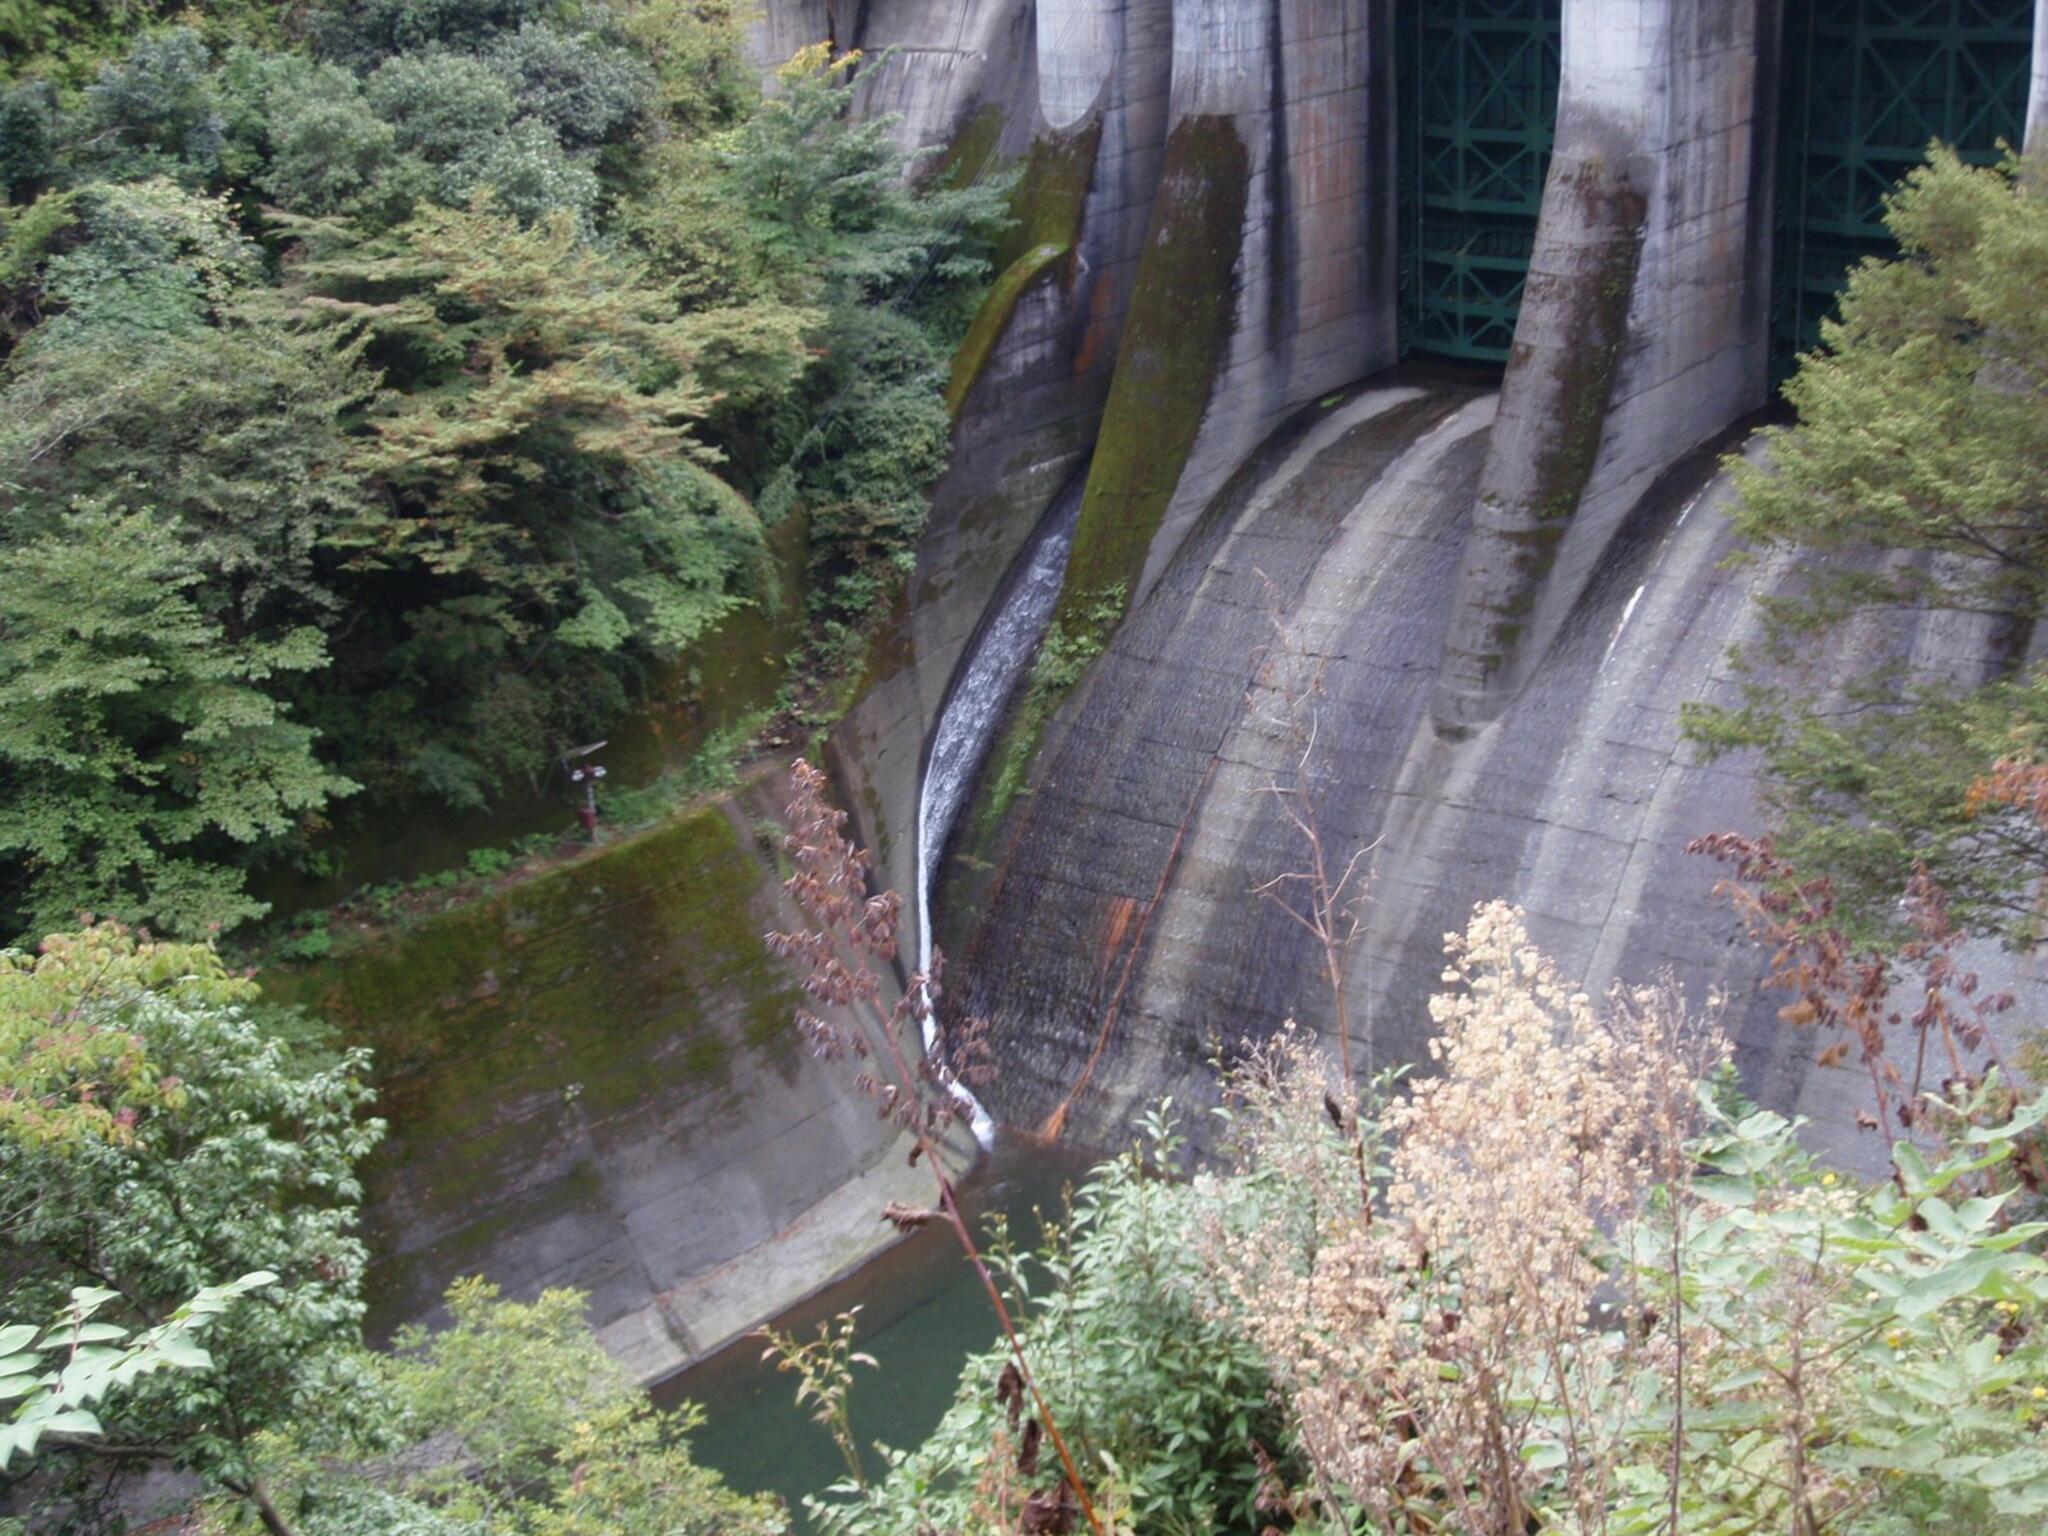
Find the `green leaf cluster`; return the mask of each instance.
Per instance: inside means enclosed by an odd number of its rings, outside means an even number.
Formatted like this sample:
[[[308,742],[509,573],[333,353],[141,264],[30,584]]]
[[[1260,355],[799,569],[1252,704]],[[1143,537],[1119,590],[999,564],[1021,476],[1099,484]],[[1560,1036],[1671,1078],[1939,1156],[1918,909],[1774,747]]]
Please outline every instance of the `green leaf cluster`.
[[[1682,1421],[1667,1377],[1641,1414],[1640,1457],[1621,1474],[1628,1491],[1612,1528],[1626,1534],[1670,1530],[1669,1466],[1680,1465],[1680,1532],[1815,1528],[1871,1536],[1950,1528],[1991,1536],[2035,1532],[2048,1512],[2048,1456],[2040,1442],[2048,1417],[2048,1348],[2039,1325],[2048,1308],[2047,1222],[2026,1219],[2018,1186],[1982,1184],[2048,1116],[2044,1097],[2001,1125],[1967,1130],[1951,1152],[1933,1157],[1906,1141],[1896,1146],[1896,1181],[1863,1190],[1819,1169],[1797,1146],[1792,1123],[1765,1111],[1734,1118],[1709,1106],[1712,1125],[1697,1149],[1708,1174],[1696,1182],[1677,1275],[1648,1263],[1642,1272],[1659,1311],[1674,1309],[1702,1336],[1690,1359]],[[1669,1219],[1653,1219],[1633,1247],[1643,1255],[1668,1249]]]
[[[1728,461],[1741,495],[1734,522],[1756,550],[1797,571],[1793,589],[1764,603],[1765,640],[1742,656],[1742,700],[1733,706],[1686,705],[1687,730],[1711,752],[1757,748],[1783,851],[1806,874],[1835,876],[1849,917],[1873,935],[1896,924],[1898,896],[1920,862],[1955,899],[1959,918],[2031,934],[2045,842],[2039,827],[2018,816],[1980,816],[1969,788],[2001,758],[2040,759],[2044,674],[2023,656],[2048,594],[2048,334],[2037,295],[2048,278],[2048,202],[2038,173],[2017,161],[1976,169],[1938,145],[1887,202],[1887,225],[1900,243],[1896,259],[1867,259],[1851,273],[1836,317],[1784,389],[1798,422],[1766,432],[1762,457]],[[1898,643],[1902,620],[1932,611],[1990,635],[1998,652],[1982,670],[1973,658],[1903,657]],[[1847,679],[1824,671],[1822,660],[1850,654]]]
[[[341,1425],[314,1415],[267,1437],[260,1448],[276,1504],[300,1536],[370,1536],[395,1531],[431,1536],[611,1536],[641,1532],[677,1536],[780,1536],[787,1518],[774,1502],[736,1494],[691,1458],[686,1437],[703,1419],[694,1405],[658,1411],[591,1335],[581,1292],[549,1289],[531,1303],[508,1302],[481,1279],[463,1279],[447,1291],[448,1325],[437,1330],[407,1329],[386,1352],[366,1359],[367,1389],[380,1412],[370,1425]]]
[[[18,1456],[32,1456],[46,1435],[97,1436],[104,1432],[96,1408],[110,1393],[133,1386],[142,1377],[164,1369],[200,1371],[212,1368],[212,1357],[195,1340],[237,1297],[276,1281],[268,1271],[256,1271],[228,1284],[206,1287],[163,1322],[137,1335],[117,1324],[95,1321],[96,1314],[120,1296],[107,1287],[76,1287],[58,1321],[46,1327],[30,1324],[0,1325],[0,1404],[12,1404],[10,1421],[0,1427],[0,1472],[6,1472]],[[44,1360],[62,1353],[61,1363]]]

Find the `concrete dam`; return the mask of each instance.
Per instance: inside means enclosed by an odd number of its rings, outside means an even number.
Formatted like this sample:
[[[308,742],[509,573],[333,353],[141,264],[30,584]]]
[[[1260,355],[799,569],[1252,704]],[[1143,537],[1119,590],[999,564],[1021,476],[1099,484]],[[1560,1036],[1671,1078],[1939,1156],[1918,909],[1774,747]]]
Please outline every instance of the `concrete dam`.
[[[1204,1101],[1218,1050],[1291,1017],[1327,1030],[1335,1019],[1318,945],[1255,890],[1304,858],[1279,796],[1299,756],[1283,718],[1316,676],[1314,795],[1336,861],[1369,847],[1365,931],[1345,985],[1354,1059],[1385,1065],[1422,1058],[1442,939],[1484,897],[1525,906],[1537,939],[1591,986],[1673,970],[1695,998],[1721,992],[1749,1088],[1777,1108],[1837,1111],[1845,1094],[1781,1022],[1752,947],[1688,838],[1763,824],[1746,764],[1701,761],[1679,734],[1681,703],[1731,697],[1727,649],[1755,632],[1757,597],[1798,573],[1769,563],[1734,575],[1720,455],[1737,448],[1860,256],[1887,251],[1882,197],[1936,137],[1982,162],[2036,134],[2048,109],[2048,33],[2034,0],[960,0],[773,5],[760,35],[763,62],[818,34],[877,56],[863,99],[955,177],[1016,167],[1018,227],[999,258],[1007,268],[955,371],[956,441],[915,572],[858,706],[833,737],[833,767],[887,885],[925,893],[957,1016],[991,1019],[1001,1074],[984,1096],[999,1120],[1110,1140],[1159,1093]],[[1077,483],[1080,504],[1048,640],[1059,666],[1022,667],[937,848],[919,846],[926,756],[942,711]],[[1855,640],[1966,677],[1993,665],[1989,634],[1903,617]]]
[[[830,767],[883,884],[907,899],[906,957],[933,942],[948,955],[947,1008],[991,1020],[997,1078],[978,1092],[995,1121],[1029,1133],[1057,1120],[1078,1146],[1120,1143],[1140,1105],[1211,1098],[1215,1056],[1291,1017],[1329,1033],[1337,1017],[1316,944],[1255,890],[1304,858],[1276,787],[1292,783],[1304,683],[1318,679],[1310,787],[1335,862],[1360,849],[1368,882],[1344,1009],[1360,1068],[1422,1060],[1443,935],[1494,896],[1526,907],[1536,939],[1592,987],[1673,970],[1696,999],[1718,989],[1751,1092],[1836,1134],[1839,1157],[1874,1156],[1846,1124],[1860,1088],[1779,1021],[1757,952],[1687,839],[1764,824],[1745,761],[1700,762],[1678,730],[1682,703],[1731,697],[1727,648],[1756,632],[1758,596],[1798,575],[1780,563],[1729,571],[1731,486],[1718,470],[1815,330],[1851,262],[1886,245],[1881,198],[1937,136],[1984,161],[2048,116],[2044,0],[770,0],[755,37],[763,73],[820,38],[863,53],[858,100],[954,179],[1013,173],[1016,222],[952,378],[955,448],[903,596],[869,655],[864,692],[830,739]],[[757,942],[795,916],[778,891],[779,789],[761,766],[742,792],[644,838],[277,987],[377,1045],[391,1138],[366,1172],[378,1331],[432,1314],[445,1276],[482,1271],[514,1294],[577,1285],[608,1347],[647,1380],[674,1372],[883,1246],[882,1202],[929,1198],[890,1126],[792,1035],[797,979]],[[1994,664],[1992,637],[1953,617],[1873,625],[1853,640],[1968,680]],[[735,651],[784,649],[770,624]]]

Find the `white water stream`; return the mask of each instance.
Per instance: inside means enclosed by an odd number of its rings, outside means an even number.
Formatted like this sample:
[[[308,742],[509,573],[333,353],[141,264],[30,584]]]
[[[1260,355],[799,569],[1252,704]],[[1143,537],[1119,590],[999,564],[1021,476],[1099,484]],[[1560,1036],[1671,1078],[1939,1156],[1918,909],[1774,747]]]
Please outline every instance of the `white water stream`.
[[[946,845],[964,801],[993,742],[1004,709],[1048,625],[1059,596],[1079,512],[1084,475],[1077,475],[1048,511],[1023,568],[1000,597],[1001,608],[981,632],[948,697],[935,732],[920,791],[917,882],[918,968],[928,973],[932,957],[931,891]],[[985,1110],[974,1101],[973,1128],[984,1147],[991,1142],[994,1126]],[[937,1048],[937,1020],[925,1021],[926,1052]]]

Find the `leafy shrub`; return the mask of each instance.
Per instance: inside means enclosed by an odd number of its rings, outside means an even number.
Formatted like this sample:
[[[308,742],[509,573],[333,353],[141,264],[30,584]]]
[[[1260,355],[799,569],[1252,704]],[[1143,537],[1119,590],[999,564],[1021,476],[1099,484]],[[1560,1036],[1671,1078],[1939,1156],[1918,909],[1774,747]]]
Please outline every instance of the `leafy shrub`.
[[[471,850],[465,857],[465,870],[471,878],[484,879],[495,877],[511,867],[515,860],[514,855],[504,849],[494,848],[480,848]]]
[[[234,294],[259,275],[258,252],[235,228],[222,201],[187,191],[168,178],[154,177],[121,184],[99,183],[74,192],[67,205],[84,240],[71,239],[41,265],[42,300],[57,313],[29,342],[25,352],[74,343],[92,331],[192,335],[218,317]]]
[[[367,80],[364,93],[377,115],[392,128],[399,149],[437,168],[478,160],[510,124],[516,109],[514,95],[502,77],[479,59],[437,50],[401,55],[384,61]]]
[[[211,52],[198,32],[187,26],[139,36],[125,59],[105,65],[82,99],[82,128],[91,154],[116,176],[164,172],[193,183],[204,183],[218,171],[224,140],[224,118],[210,68]]]
[[[1237,1153],[1212,1200],[1208,1245],[1232,1295],[1232,1315],[1260,1344],[1318,1477],[1304,1501],[1382,1531],[1449,1525],[1463,1532],[1698,1533],[1777,1529],[1876,1536],[1949,1524],[1988,1536],[2035,1531],[2048,1504],[2048,1456],[2037,1444],[2048,1390],[2048,1263],[2038,1250],[2048,1224],[2011,1220],[2016,1184],[1999,1179],[2020,1140],[2048,1118],[2048,1096],[1996,1127],[1964,1126],[1946,1153],[1897,1143],[1897,1183],[1866,1190],[1815,1166],[1780,1115],[1729,1110],[1704,1078],[1722,1053],[1711,1034],[1690,1034],[1682,1000],[1668,984],[1590,1001],[1529,944],[1518,914],[1494,904],[1450,948],[1456,990],[1432,1001],[1439,1072],[1377,1113],[1355,1117],[1329,1093],[1322,1061],[1296,1046],[1256,1051],[1237,1078],[1246,1093]],[[1296,1191],[1292,1218],[1238,1221],[1243,1185],[1267,1180]]]
[[[304,1536],[474,1536],[480,1532],[519,1532],[542,1536],[607,1536],[643,1532],[675,1536],[783,1536],[788,1522],[773,1501],[736,1494],[690,1457],[686,1435],[703,1420],[698,1408],[658,1411],[591,1334],[582,1292],[550,1289],[528,1304],[500,1300],[496,1287],[470,1278],[453,1283],[445,1296],[451,1323],[439,1332],[408,1328],[394,1342],[393,1353],[366,1361],[367,1392],[387,1410],[382,1432],[366,1435],[311,1414],[263,1446],[283,1506]]]
[[[304,962],[318,961],[328,955],[333,949],[334,937],[329,927],[329,915],[324,909],[312,913],[280,943],[276,946],[275,954],[285,961]]]
[[[1286,1424],[1270,1405],[1271,1385],[1257,1350],[1223,1315],[1223,1292],[1188,1235],[1204,1226],[1218,1190],[1171,1174],[1179,1149],[1167,1106],[1147,1120],[1148,1145],[1098,1167],[1037,1253],[1019,1254],[998,1242],[989,1258],[1006,1280],[1046,1398],[1084,1468],[1108,1470],[1111,1486],[1101,1491],[1138,1530],[1259,1529],[1261,1492],[1267,1479],[1254,1445],[1288,1463]],[[888,1471],[868,1490],[843,1483],[810,1508],[825,1530],[847,1536],[1015,1530],[1026,1499],[1047,1480],[1002,1380],[1010,1352],[1000,1346],[973,1357],[963,1371],[959,1392],[936,1433],[914,1452],[884,1451]],[[1287,1192],[1246,1184],[1228,1193],[1258,1206]]]
[[[587,33],[571,34],[545,22],[529,22],[497,39],[483,57],[511,89],[521,114],[539,119],[566,148],[585,148],[611,142],[635,128],[649,107],[654,91],[654,71],[624,48]]]

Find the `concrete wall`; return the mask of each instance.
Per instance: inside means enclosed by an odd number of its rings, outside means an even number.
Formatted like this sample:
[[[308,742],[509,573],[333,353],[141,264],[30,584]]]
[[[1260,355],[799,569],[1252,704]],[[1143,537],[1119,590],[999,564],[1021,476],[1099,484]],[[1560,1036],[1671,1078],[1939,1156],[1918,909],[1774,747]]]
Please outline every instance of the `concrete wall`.
[[[644,1381],[668,1375],[872,1255],[893,1237],[877,1213],[891,1198],[927,1203],[931,1178],[907,1165],[907,1146],[839,1068],[818,1063],[794,1027],[798,979],[765,950],[764,931],[798,926],[768,847],[785,788],[775,773],[744,793],[316,967],[264,976],[266,997],[309,1005],[374,1052],[380,1110],[391,1134],[363,1168],[372,1333],[435,1316],[450,1281],[479,1273],[522,1299],[554,1286],[588,1291],[591,1320],[606,1348]]]
[[[2033,63],[2026,121],[2026,146],[2030,151],[2042,149],[2048,138],[2048,106],[2048,0],[2037,0],[2033,50]]]
[[[1493,718],[1524,684],[1591,578],[1623,517],[1665,469],[1766,399],[1773,139],[1779,23],[1777,0],[1565,0],[1558,136],[1525,297],[1456,597],[1434,708],[1439,725],[1459,729]]]
[[[1046,6],[1032,15],[1016,69],[988,77],[993,94],[967,108],[996,107],[1001,116],[1001,157],[1019,172],[1020,245],[1055,230],[1072,251],[1024,293],[958,415],[952,467],[936,488],[915,571],[874,659],[860,699],[833,734],[829,755],[864,840],[877,855],[877,882],[909,895],[915,890],[917,797],[924,751],[953,674],[1005,575],[1056,493],[1087,461],[1110,385],[1159,178],[1171,61],[1171,0],[1086,0],[1085,4]]]
[[[1396,354],[1394,32],[1391,0],[1182,0],[1174,9],[1173,119],[1228,116],[1250,153],[1250,176],[1233,276],[1235,319],[1195,445],[1149,550],[1134,598],[1154,584],[1204,506],[1249,453],[1302,402],[1393,364]]]

